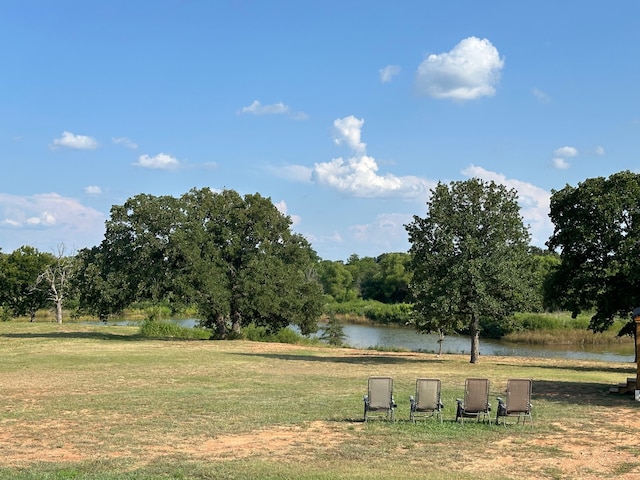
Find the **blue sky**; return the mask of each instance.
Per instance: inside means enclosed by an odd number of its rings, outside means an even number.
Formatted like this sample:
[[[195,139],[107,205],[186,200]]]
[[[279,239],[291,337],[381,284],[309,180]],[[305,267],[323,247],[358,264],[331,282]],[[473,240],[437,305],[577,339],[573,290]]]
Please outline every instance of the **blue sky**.
[[[68,252],[99,244],[111,208],[140,193],[178,196],[193,188],[229,189],[266,196],[293,220],[293,230],[304,235],[322,259],[345,260],[354,253],[362,257],[409,249],[405,227],[414,215],[425,216],[429,191],[436,183],[479,178],[498,181],[518,191],[523,214],[535,245],[542,246],[553,230],[547,216],[551,190],[624,170],[640,171],[640,1],[602,1],[357,1],[183,0],[125,1],[5,0],[0,3],[0,161],[0,247],[5,254],[25,244],[53,253],[61,243]]]

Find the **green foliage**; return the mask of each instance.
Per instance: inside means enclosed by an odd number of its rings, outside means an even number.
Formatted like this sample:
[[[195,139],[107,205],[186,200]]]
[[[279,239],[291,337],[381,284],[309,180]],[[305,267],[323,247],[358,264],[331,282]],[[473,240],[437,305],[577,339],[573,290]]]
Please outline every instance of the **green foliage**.
[[[339,303],[328,303],[325,307],[325,311],[348,317],[361,317],[373,322],[386,325],[405,325],[409,323],[412,315],[413,309],[411,304],[386,304],[378,301],[370,300],[358,300],[355,301]]]
[[[410,262],[410,256],[406,253],[385,253],[376,258],[370,257],[359,258],[356,254],[350,256],[346,265],[341,261],[323,261],[319,263],[317,269],[319,281],[322,285],[324,293],[334,302],[351,302],[357,299],[370,300],[375,300],[385,303],[401,303],[409,301],[409,286],[411,275],[408,266]]]
[[[589,317],[584,315],[576,318],[573,318],[566,313],[561,315],[557,314],[525,313],[517,313],[513,315],[517,326],[514,330],[523,330],[527,331],[548,330],[573,329],[586,329],[589,324]]]
[[[171,308],[165,304],[155,304],[157,305],[152,305],[145,308],[146,318],[151,321],[156,321],[160,320],[164,318],[168,318],[171,316],[172,312]]]
[[[358,292],[354,286],[354,280],[350,270],[341,261],[330,261],[326,260],[319,263],[317,267],[319,280],[323,288],[324,293],[334,301],[339,302],[346,302],[354,300],[358,297]]]
[[[576,187],[567,186],[561,190],[552,192],[550,211],[550,217],[555,226],[554,232],[548,243],[549,248],[560,252],[561,264],[555,268],[546,286],[547,302],[571,311],[575,315],[584,310],[595,310],[589,328],[596,332],[607,330],[617,317],[629,318],[630,312],[640,304],[640,174],[624,170],[607,178],[599,177],[585,180]]]
[[[448,186],[439,182],[428,203],[428,215],[424,218],[414,216],[414,221],[406,226],[411,244],[413,281],[411,285],[415,304],[412,322],[419,331],[449,333],[467,327],[471,337],[471,363],[476,362],[479,356],[480,319],[487,318],[502,320],[518,310],[527,310],[534,304],[535,288],[530,274],[532,269],[528,248],[529,235],[520,215],[516,192],[495,183],[472,179],[462,182],[453,182]]]
[[[339,319],[336,316],[334,312],[330,312],[328,316],[328,320],[326,325],[323,329],[320,339],[321,340],[326,342],[330,345],[339,346],[343,346],[346,336],[345,337],[343,326]]]
[[[273,342],[291,344],[305,344],[316,343],[311,340],[303,336],[292,329],[287,327],[283,328],[273,334],[268,328],[252,323],[242,328],[242,337],[248,340],[258,342]]]
[[[173,322],[149,318],[144,321],[140,327],[140,335],[144,337],[155,338],[199,339],[209,339],[211,336],[211,331],[199,328],[184,327]]]
[[[141,194],[126,201],[124,205],[112,207],[111,218],[107,221],[105,238],[99,247],[82,252],[81,273],[86,282],[77,284],[81,294],[81,304],[102,317],[115,313],[136,301],[149,301],[155,306],[162,301],[174,311],[186,304],[197,306],[198,315],[206,327],[213,329],[218,339],[239,335],[241,327],[253,322],[275,332],[290,324],[296,324],[305,333],[315,331],[322,308],[322,291],[312,272],[318,257],[303,237],[290,231],[291,219],[279,212],[271,200],[258,194],[241,196],[232,189],[217,193],[205,188],[192,190],[179,198]]]
[[[39,280],[47,268],[54,264],[56,260],[52,254],[40,252],[33,247],[23,246],[9,254],[0,254],[0,303],[12,316],[21,316],[28,315],[33,320],[37,311],[51,305],[49,290],[45,284],[39,284]]]

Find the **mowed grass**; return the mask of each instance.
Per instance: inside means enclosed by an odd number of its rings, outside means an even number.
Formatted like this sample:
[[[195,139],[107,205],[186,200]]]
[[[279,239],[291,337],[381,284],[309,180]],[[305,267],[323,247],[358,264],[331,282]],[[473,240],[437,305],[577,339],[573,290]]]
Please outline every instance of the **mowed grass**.
[[[37,479],[414,479],[607,478],[640,478],[640,413],[633,397],[608,394],[609,387],[635,375],[636,365],[555,359],[526,359],[511,357],[481,357],[479,364],[470,365],[468,356],[387,352],[232,341],[146,339],[137,335],[137,327],[126,327],[7,322],[0,325],[0,478]],[[505,391],[507,378],[533,378],[534,428],[520,425],[496,426],[467,421],[464,425],[454,422],[456,399],[463,396],[464,380],[469,377],[486,377],[491,380],[492,402]],[[392,423],[380,421],[362,422],[362,398],[369,375],[389,375],[394,378],[398,422]],[[445,419],[443,424],[428,420],[414,425],[407,420],[416,377],[436,377],[442,380]]]

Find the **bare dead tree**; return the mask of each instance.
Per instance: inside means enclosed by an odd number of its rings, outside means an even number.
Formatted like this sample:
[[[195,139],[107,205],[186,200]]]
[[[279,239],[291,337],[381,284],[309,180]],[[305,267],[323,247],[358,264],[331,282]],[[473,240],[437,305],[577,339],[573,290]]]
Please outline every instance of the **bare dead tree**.
[[[36,284],[45,283],[49,291],[49,299],[54,303],[56,323],[63,323],[62,306],[67,294],[68,286],[72,273],[72,258],[65,255],[65,244],[59,244],[57,248],[57,254],[55,254],[55,262],[46,268],[44,272],[39,276]]]

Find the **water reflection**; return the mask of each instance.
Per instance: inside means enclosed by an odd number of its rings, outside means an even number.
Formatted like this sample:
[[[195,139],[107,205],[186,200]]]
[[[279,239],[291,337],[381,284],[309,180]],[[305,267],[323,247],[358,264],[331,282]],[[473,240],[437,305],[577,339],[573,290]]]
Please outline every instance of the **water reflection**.
[[[480,355],[536,357],[549,358],[563,358],[589,360],[598,360],[614,362],[634,362],[634,344],[589,346],[527,345],[510,343],[496,340],[480,339]],[[438,336],[434,334],[420,334],[412,329],[392,327],[360,325],[345,325],[343,329],[346,336],[346,343],[355,348],[386,347],[394,347],[405,348],[412,351],[438,352]],[[461,353],[468,354],[470,350],[470,338],[465,336],[454,335],[445,337],[442,347],[443,353]]]

